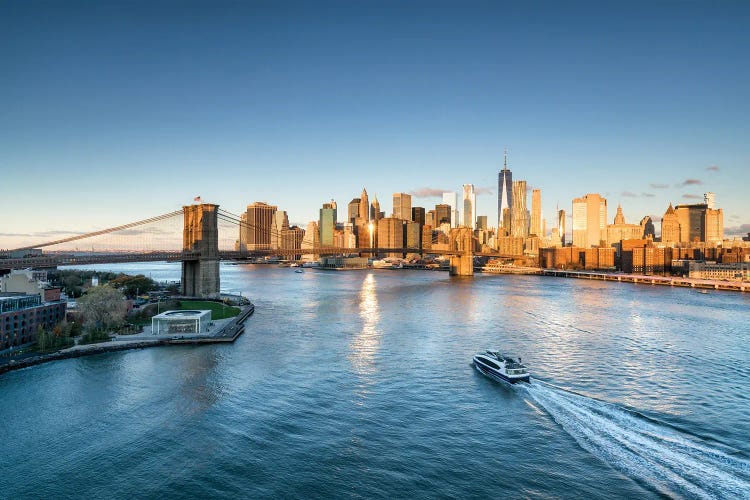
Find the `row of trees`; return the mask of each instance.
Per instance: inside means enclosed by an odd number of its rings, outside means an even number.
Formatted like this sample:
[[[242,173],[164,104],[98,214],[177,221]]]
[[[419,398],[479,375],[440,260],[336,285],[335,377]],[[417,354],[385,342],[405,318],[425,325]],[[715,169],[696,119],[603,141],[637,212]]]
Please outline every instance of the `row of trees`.
[[[122,273],[101,272],[97,271],[60,270],[50,276],[54,283],[59,286],[70,296],[76,298],[81,297],[84,293],[84,285],[91,280],[94,276],[98,277],[100,284],[109,284],[116,288],[122,290],[126,297],[134,298],[138,295],[159,289],[158,283],[142,274],[134,276],[127,275]]]
[[[80,334],[81,328],[79,324],[63,321],[54,327],[48,332],[40,325],[37,332],[37,345],[40,351],[44,351],[49,349],[54,350],[60,349],[71,346],[73,343],[72,337]]]

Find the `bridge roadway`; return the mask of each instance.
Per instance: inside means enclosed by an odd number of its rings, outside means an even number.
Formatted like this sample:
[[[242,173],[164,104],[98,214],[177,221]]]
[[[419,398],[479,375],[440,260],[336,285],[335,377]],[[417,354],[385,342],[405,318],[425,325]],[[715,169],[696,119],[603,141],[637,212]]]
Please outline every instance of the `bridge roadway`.
[[[155,252],[121,252],[85,254],[81,253],[51,253],[38,257],[32,257],[9,259],[0,258],[0,269],[51,268],[60,266],[139,262],[168,261],[184,261],[197,260],[201,257],[199,252],[172,251],[157,251]],[[441,255],[445,256],[462,255],[463,251],[453,250],[425,250],[414,248],[356,248],[323,247],[314,249],[287,249],[240,251],[219,251],[220,260],[242,260],[257,257],[271,256],[290,257],[298,255],[327,255],[409,253],[425,255]],[[519,257],[494,253],[474,252],[474,256],[514,259]]]

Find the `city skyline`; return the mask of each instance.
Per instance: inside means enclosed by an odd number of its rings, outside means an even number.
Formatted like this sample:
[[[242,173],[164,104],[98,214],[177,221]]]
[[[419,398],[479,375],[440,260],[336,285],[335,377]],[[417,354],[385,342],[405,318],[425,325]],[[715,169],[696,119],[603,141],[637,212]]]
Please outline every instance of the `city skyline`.
[[[24,235],[90,231],[178,209],[198,196],[238,213],[253,201],[266,201],[287,210],[290,224],[307,225],[327,199],[343,205],[364,187],[384,201],[397,191],[412,194],[412,206],[433,207],[446,191],[460,193],[463,183],[476,186],[477,215],[487,215],[489,225],[497,225],[497,179],[506,146],[512,176],[542,190],[542,216],[551,230],[559,207],[570,216],[572,199],[598,192],[614,207],[621,204],[629,222],[650,215],[657,224],[668,206],[700,202],[705,192],[714,192],[725,215],[726,236],[750,232],[750,206],[741,188],[747,182],[750,163],[747,92],[750,70],[740,62],[750,46],[744,23],[750,9],[740,3],[720,10],[703,5],[635,4],[626,9],[583,3],[539,9],[523,6],[427,6],[419,4],[322,8],[301,4],[293,8],[224,5],[199,7],[196,16],[174,16],[165,4],[49,6],[9,3],[0,21],[0,54],[6,62],[7,76],[0,84],[4,120],[0,121],[0,164],[3,174],[1,248],[9,248]],[[34,210],[19,210],[30,196],[35,197]]]

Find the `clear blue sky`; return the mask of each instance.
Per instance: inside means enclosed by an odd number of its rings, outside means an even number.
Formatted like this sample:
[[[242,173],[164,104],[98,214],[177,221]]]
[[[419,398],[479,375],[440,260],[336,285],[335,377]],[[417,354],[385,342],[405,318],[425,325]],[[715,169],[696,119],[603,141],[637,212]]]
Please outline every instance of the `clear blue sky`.
[[[611,221],[620,202],[630,223],[646,215],[661,216],[668,204],[693,202],[706,191],[714,191],[728,228],[750,223],[750,2],[374,2],[66,2],[4,1],[0,8],[0,248],[15,246],[14,234],[103,228],[175,210],[198,195],[235,213],[254,200],[267,201],[287,210],[293,223],[316,219],[320,204],[332,198],[344,206],[365,187],[390,213],[392,192],[431,189],[459,191],[464,182],[492,190],[478,197],[478,212],[496,221],[497,174],[506,145],[514,177],[541,189],[544,213],[551,228],[555,206],[569,210],[572,198],[596,191],[608,197]],[[433,206],[438,198],[414,199],[414,205]]]

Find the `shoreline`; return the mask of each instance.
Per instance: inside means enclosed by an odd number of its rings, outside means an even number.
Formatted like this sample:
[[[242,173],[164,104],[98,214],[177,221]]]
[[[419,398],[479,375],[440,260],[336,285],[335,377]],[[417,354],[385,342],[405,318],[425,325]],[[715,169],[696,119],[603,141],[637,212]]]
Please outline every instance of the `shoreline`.
[[[55,352],[27,358],[18,361],[12,360],[0,366],[0,375],[12,371],[30,367],[54,361],[127,350],[174,345],[218,343],[233,343],[244,331],[244,323],[254,312],[256,306],[252,304],[242,309],[239,314],[211,336],[199,336],[192,338],[163,338],[127,340],[118,339],[100,343],[75,345]]]

